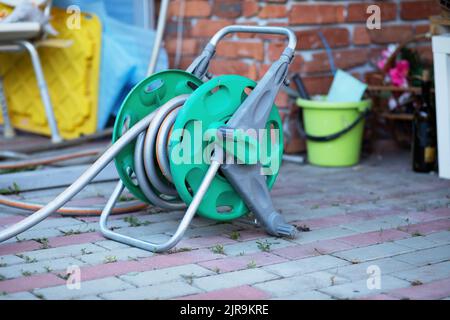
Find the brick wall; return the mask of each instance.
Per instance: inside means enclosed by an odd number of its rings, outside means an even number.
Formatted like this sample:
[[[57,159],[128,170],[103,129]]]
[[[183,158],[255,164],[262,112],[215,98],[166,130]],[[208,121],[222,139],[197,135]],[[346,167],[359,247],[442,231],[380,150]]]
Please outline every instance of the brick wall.
[[[435,0],[349,1],[311,1],[276,0],[268,1],[246,0],[185,0],[183,26],[183,53],[179,66],[174,65],[174,58],[176,50],[176,33],[182,4],[180,0],[171,1],[165,43],[171,59],[171,67],[186,68],[203,47],[207,40],[219,29],[230,24],[239,24],[289,26],[296,33],[298,40],[296,56],[290,69],[291,72],[300,72],[310,93],[327,93],[331,82],[330,66],[317,31],[322,31],[333,51],[336,66],[349,71],[360,77],[372,68],[370,60],[379,55],[380,51],[390,43],[394,43],[407,39],[415,33],[428,31],[428,16],[439,13],[439,6]],[[235,73],[256,79],[262,76],[272,62],[277,59],[285,45],[282,38],[275,36],[255,36],[244,34],[239,34],[228,38],[220,43],[216,56],[212,62],[211,71],[216,74]],[[365,25],[367,18],[366,9],[369,4],[377,4],[381,7],[382,30],[368,30]],[[277,103],[281,109],[289,105],[287,96],[281,92],[277,99]],[[417,45],[424,54],[431,56],[429,43],[425,42]],[[285,108],[282,113],[287,113]]]

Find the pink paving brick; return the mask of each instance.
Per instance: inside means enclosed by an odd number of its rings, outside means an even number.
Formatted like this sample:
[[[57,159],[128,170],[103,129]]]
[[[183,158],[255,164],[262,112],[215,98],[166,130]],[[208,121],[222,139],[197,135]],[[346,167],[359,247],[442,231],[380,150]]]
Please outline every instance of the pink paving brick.
[[[52,237],[48,239],[48,242],[51,247],[58,247],[70,245],[86,243],[90,243],[102,240],[106,240],[105,239],[100,233],[96,232],[90,232],[88,233],[84,233],[65,236],[57,237]]]
[[[188,264],[204,261],[216,259],[224,257],[223,255],[213,253],[209,250],[205,249],[200,249],[187,252],[181,252],[170,254],[161,254],[138,260],[140,261],[120,261],[111,263],[82,267],[81,270],[81,275],[83,280],[90,280],[126,274],[127,273],[145,271]]]
[[[27,277],[22,277],[9,280],[1,281],[0,284],[0,292],[12,293],[16,292],[27,291],[38,288],[45,288],[64,284],[66,281],[49,272],[45,274],[34,275]]]
[[[12,243],[0,244],[0,255],[16,254],[22,252],[26,251],[30,251],[38,249],[41,247],[41,244],[35,241],[30,240],[28,241],[16,242]]]
[[[198,263],[198,264],[211,270],[214,270],[218,268],[221,272],[227,272],[246,269],[250,266],[248,265],[254,263],[255,267],[259,267],[274,264],[284,262],[288,260],[270,253],[260,252],[259,253],[251,254],[243,256],[231,257]]]
[[[176,247],[177,248],[204,248],[211,247],[218,244],[223,244],[221,245],[236,243],[236,241],[224,236],[212,236],[208,237],[200,237],[187,239],[183,239]]]
[[[380,243],[402,239],[410,237],[408,233],[394,229],[387,229],[380,231],[376,231],[348,236],[338,238],[339,241],[343,242],[352,246],[353,247],[358,247],[367,246]]]
[[[4,226],[16,223],[17,222],[24,219],[24,217],[20,216],[8,216],[10,217],[0,218],[0,226]]]
[[[450,296],[450,278],[442,280],[433,282],[421,285],[404,288],[396,289],[392,291],[388,292],[388,295],[402,299],[402,298],[406,298],[414,300],[432,300],[445,298]]]
[[[196,294],[178,298],[177,300],[260,300],[269,298],[269,294],[261,290],[254,288],[250,286],[242,286],[238,287],[230,288],[218,290],[205,293]]]
[[[437,217],[444,218],[450,218],[450,208],[446,207],[442,208],[439,208],[427,211],[429,213]]]
[[[450,219],[439,219],[441,220],[437,220],[421,223],[415,224],[403,227],[400,229],[403,231],[411,233],[429,234],[431,233],[450,229]]]

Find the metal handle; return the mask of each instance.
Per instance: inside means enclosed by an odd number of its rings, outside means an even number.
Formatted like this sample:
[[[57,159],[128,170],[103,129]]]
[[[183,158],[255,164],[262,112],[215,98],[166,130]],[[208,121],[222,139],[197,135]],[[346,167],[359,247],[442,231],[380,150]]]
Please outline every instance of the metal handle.
[[[205,47],[203,51],[191,64],[186,71],[191,73],[201,79],[207,74],[207,72],[211,58],[214,56],[218,42],[226,35],[232,33],[246,33],[271,34],[286,35],[289,41],[288,45],[283,52],[280,58],[283,61],[287,59],[290,64],[294,55],[297,42],[296,36],[290,29],[283,27],[257,26],[250,26],[232,25],[223,28],[220,30],[213,36]]]
[[[212,46],[216,47],[217,43],[228,34],[233,33],[248,33],[269,34],[273,34],[284,35],[288,37],[289,41],[288,46],[291,50],[295,50],[297,41],[296,37],[293,31],[287,28],[283,27],[258,26],[248,26],[233,25],[222,28],[214,35],[209,42]]]

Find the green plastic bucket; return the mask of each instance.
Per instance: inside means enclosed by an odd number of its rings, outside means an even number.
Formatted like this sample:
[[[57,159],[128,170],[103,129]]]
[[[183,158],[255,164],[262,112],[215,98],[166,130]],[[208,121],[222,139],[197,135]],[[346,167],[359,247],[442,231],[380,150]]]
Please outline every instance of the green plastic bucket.
[[[357,102],[330,102],[325,100],[325,96],[318,100],[306,100],[299,98],[297,100],[297,105],[303,109],[304,131],[307,141],[307,150],[308,160],[312,165],[331,167],[352,166],[359,162],[365,118],[371,106],[371,100],[365,100]]]

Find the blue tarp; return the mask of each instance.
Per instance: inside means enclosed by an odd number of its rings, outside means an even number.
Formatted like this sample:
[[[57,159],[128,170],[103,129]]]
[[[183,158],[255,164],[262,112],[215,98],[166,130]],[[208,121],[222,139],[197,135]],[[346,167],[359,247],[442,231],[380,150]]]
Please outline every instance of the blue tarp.
[[[99,131],[104,128],[111,114],[115,114],[120,106],[124,97],[135,84],[145,78],[155,37],[155,31],[145,29],[124,23],[108,15],[108,6],[114,5],[111,1],[93,0],[55,0],[55,6],[66,8],[70,5],[78,5],[82,12],[89,12],[98,16],[102,23],[103,32],[102,35],[102,45],[100,75],[100,88],[98,108],[98,123],[97,127]],[[166,52],[162,47],[157,61],[156,71],[163,70],[168,68],[168,57]],[[130,17],[130,12],[124,12],[124,17]],[[134,10],[131,2],[129,8],[131,12]]]

